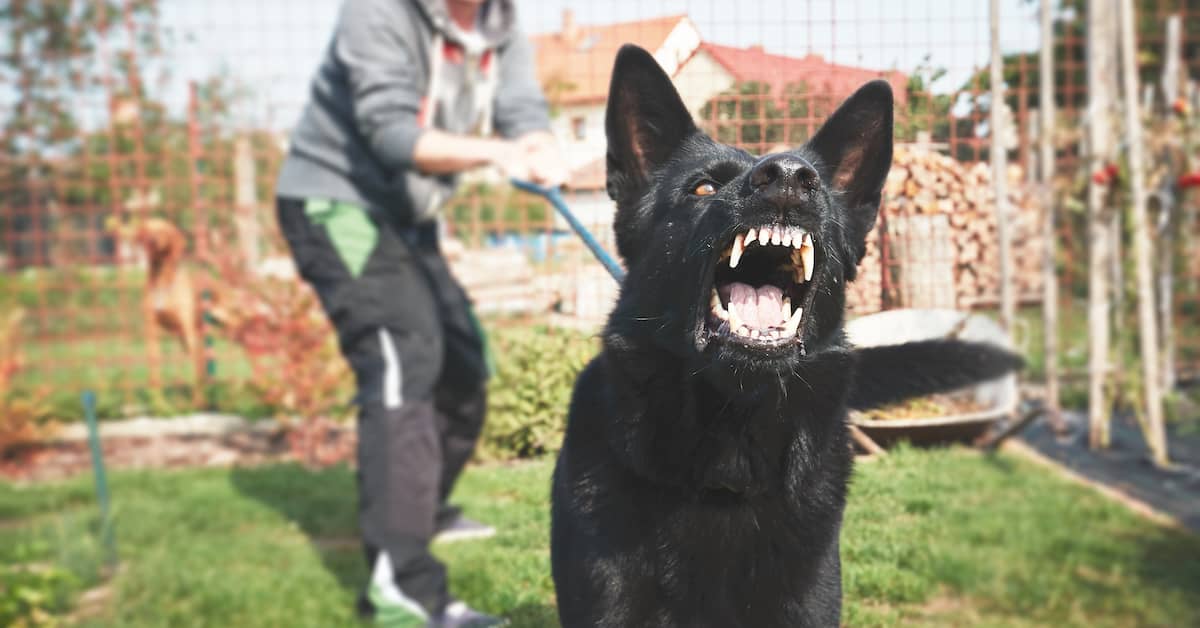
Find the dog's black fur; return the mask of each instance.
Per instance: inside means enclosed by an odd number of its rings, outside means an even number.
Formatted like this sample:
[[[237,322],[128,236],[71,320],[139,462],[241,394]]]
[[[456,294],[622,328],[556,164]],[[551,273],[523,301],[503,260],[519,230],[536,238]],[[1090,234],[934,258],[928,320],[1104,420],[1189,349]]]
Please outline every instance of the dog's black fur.
[[[840,618],[841,591],[838,537],[852,461],[846,411],[987,380],[1019,367],[1020,359],[998,348],[954,341],[936,341],[858,350],[847,345],[842,332],[845,283],[853,279],[875,216],[892,152],[892,94],[886,82],[870,82],[850,98],[806,145],[788,154],[759,159],[742,150],[717,143],[697,129],[668,78],[645,50],[627,46],[617,56],[608,105],[608,191],[617,204],[615,237],[629,271],[603,336],[603,351],[579,376],[571,405],[567,432],[553,480],[552,563],[561,621],[565,627],[754,627],[837,626]],[[737,232],[769,222],[804,228],[816,238],[816,271],[801,299],[805,310],[797,339],[767,347],[741,340],[707,321],[709,299],[721,254]],[[796,177],[777,180],[754,172],[775,163]],[[692,193],[707,182],[715,194]]]

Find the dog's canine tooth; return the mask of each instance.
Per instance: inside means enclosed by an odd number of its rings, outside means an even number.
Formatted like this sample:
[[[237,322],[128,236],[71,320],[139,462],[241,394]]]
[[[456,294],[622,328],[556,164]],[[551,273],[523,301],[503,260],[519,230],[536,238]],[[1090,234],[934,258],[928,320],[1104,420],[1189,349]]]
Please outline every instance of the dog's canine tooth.
[[[745,244],[745,236],[742,234],[738,234],[735,238],[731,250],[730,259],[729,264],[730,268],[736,268],[744,252]]]
[[[814,260],[814,246],[808,234],[805,234],[803,244],[801,250],[802,259],[804,264],[804,272],[806,280],[811,280],[813,274]]]
[[[770,243],[771,233],[771,227],[764,227],[760,229],[758,237],[758,241],[761,246],[765,246]]]
[[[803,308],[797,308],[796,310],[788,320],[784,327],[784,330],[786,337],[791,337],[797,334],[799,324],[803,314]]]
[[[744,325],[739,316],[736,309],[731,306],[728,310],[730,328],[736,331],[744,327]]]
[[[782,316],[784,320],[787,320],[790,316],[792,312],[791,306],[790,297],[786,297],[783,299],[782,310]]]
[[[712,310],[720,320],[727,321],[729,320],[729,313],[722,304],[718,293],[715,287],[712,290],[712,296],[710,302]]]
[[[744,239],[744,245],[748,246],[756,241],[757,237],[757,232],[755,228],[750,228],[745,232]]]

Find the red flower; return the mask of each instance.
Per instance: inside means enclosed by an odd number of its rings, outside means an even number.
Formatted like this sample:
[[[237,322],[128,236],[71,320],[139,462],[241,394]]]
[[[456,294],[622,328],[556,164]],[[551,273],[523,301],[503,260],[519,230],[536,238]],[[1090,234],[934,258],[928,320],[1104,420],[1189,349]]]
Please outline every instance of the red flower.
[[[1177,179],[1177,185],[1182,189],[1186,189],[1192,187],[1200,187],[1200,170],[1182,175]]]
[[[1092,176],[1092,180],[1099,185],[1104,185],[1112,183],[1117,180],[1119,173],[1118,165],[1110,163],[1094,173]]]
[[[1177,115],[1185,116],[1190,113],[1190,106],[1186,99],[1181,97],[1175,100],[1172,105],[1172,109]]]

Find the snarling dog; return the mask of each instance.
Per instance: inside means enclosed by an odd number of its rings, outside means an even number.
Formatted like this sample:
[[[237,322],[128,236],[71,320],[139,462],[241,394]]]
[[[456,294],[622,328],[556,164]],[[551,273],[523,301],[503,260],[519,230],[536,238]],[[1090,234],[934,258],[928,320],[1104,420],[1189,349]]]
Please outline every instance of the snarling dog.
[[[645,50],[625,46],[616,58],[607,111],[607,190],[618,206],[613,230],[628,273],[604,331],[602,353],[578,376],[552,490],[552,565],[561,622],[565,627],[837,627],[841,608],[839,533],[853,457],[848,438],[847,409],[868,407],[994,378],[1020,366],[1020,359],[996,347],[953,341],[934,341],[857,350],[847,344],[842,331],[846,282],[853,280],[875,218],[892,153],[893,97],[886,82],[870,82],[849,98],[802,148],[761,158],[717,142],[698,130],[668,77]]]

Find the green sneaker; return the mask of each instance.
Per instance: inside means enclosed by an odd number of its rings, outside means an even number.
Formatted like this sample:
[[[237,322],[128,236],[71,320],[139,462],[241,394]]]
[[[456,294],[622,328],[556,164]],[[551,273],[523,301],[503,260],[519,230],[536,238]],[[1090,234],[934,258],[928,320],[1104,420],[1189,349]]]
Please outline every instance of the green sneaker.
[[[360,616],[371,621],[376,625],[388,628],[425,628],[431,624],[429,615],[421,605],[404,594],[393,582],[392,566],[386,552],[381,552],[376,560],[368,590],[365,595],[361,596],[358,603],[358,611]]]

